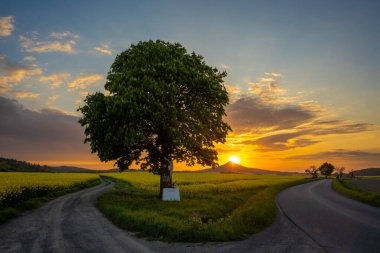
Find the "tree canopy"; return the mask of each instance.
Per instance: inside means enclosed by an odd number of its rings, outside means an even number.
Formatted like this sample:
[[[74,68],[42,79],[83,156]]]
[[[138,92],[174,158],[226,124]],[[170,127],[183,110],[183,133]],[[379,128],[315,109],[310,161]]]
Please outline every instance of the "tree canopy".
[[[335,169],[334,165],[333,165],[330,163],[326,162],[322,164],[318,169],[320,171],[321,175],[330,176]]]
[[[110,94],[97,93],[86,96],[84,106],[78,109],[83,115],[79,122],[85,129],[85,142],[89,142],[93,153],[97,153],[101,161],[116,161],[116,165],[121,169],[127,169],[133,162],[154,173],[159,173],[170,161],[185,162],[189,167],[197,163],[206,166],[217,166],[217,153],[214,145],[219,142],[223,143],[230,128],[228,124],[224,122],[225,111],[224,107],[229,103],[228,94],[222,80],[227,74],[207,65],[202,56],[195,53],[188,53],[184,47],[178,43],[171,43],[158,40],[154,41],[139,42],[118,55],[112,65],[107,77],[105,88]]]

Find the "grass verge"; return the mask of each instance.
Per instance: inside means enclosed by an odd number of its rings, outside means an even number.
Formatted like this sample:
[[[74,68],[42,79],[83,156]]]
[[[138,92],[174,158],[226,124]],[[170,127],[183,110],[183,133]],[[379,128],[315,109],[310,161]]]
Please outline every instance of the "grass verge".
[[[22,214],[23,212],[34,209],[41,206],[46,203],[60,196],[77,191],[100,184],[99,178],[82,182],[74,184],[68,187],[56,187],[46,186],[38,187],[38,191],[35,187],[26,187],[20,192],[16,194],[14,193],[10,196],[5,199],[1,199],[0,204],[0,224],[5,222]]]
[[[366,191],[354,186],[348,181],[344,180],[340,180],[334,179],[332,185],[333,189],[342,194],[347,196],[351,198],[362,202],[376,207],[380,207],[380,195],[379,195],[375,193]]]
[[[282,176],[221,175],[215,173],[199,175],[182,173],[174,179],[181,191],[181,202],[163,202],[157,197],[158,191],[158,183],[154,183],[153,179],[147,179],[138,174],[134,173],[123,178],[119,176],[113,178],[117,183],[115,189],[102,195],[98,200],[97,207],[115,224],[124,229],[135,232],[140,236],[151,239],[175,242],[195,242],[240,240],[245,238],[249,235],[261,231],[273,223],[277,211],[275,200],[276,194],[287,187],[311,181],[302,177]],[[157,182],[158,176],[153,176]],[[145,173],[145,177],[152,177]]]

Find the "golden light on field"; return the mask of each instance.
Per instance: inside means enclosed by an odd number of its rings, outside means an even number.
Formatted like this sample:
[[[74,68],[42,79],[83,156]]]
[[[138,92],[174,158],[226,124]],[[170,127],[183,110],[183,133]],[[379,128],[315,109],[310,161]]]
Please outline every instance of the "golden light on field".
[[[240,164],[240,158],[236,156],[230,156],[228,160],[228,161],[236,164]]]

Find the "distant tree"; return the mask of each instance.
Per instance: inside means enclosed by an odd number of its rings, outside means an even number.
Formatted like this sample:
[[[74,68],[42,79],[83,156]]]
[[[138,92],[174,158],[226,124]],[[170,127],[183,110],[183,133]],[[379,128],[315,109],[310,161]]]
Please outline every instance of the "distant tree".
[[[343,175],[344,175],[345,167],[336,167],[335,169],[336,171],[336,175],[337,179],[340,179],[338,180],[342,179]]]
[[[331,164],[327,162],[323,163],[318,169],[320,172],[320,174],[325,176],[326,178],[332,174],[332,173],[335,169],[335,167]]]
[[[354,172],[355,171],[351,169],[349,173],[348,172],[348,177],[352,179],[355,178]]]
[[[108,74],[105,89],[109,92],[109,96],[99,92],[86,97],[84,106],[78,109],[84,115],[78,122],[85,127],[86,142],[90,142],[92,151],[97,153],[101,161],[115,161],[120,170],[128,169],[133,162],[155,174],[160,174],[160,196],[163,188],[172,186],[171,170],[173,161],[184,162],[190,167],[197,163],[206,166],[217,166],[217,153],[214,148],[215,143],[224,143],[227,133],[231,128],[222,120],[226,114],[224,107],[228,104],[229,100],[223,79],[227,74],[205,64],[203,57],[194,53],[189,54],[184,47],[177,43],[171,43],[157,40],[153,41],[139,42],[117,56]]]
[[[305,170],[305,173],[307,173],[311,175],[313,179],[314,178],[318,178],[318,174],[319,170],[317,169],[315,165],[311,165],[313,166],[310,166],[310,168]]]

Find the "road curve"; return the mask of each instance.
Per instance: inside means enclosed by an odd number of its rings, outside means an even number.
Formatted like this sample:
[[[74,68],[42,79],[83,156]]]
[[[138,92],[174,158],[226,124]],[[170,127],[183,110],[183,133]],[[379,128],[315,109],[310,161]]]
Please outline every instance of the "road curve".
[[[27,213],[0,226],[0,252],[67,252],[71,253],[82,252],[128,252],[189,253],[195,252],[200,253],[216,252],[221,253],[234,252],[287,252],[291,253],[296,252],[323,252],[319,246],[280,212],[277,216],[275,223],[269,228],[262,232],[242,241],[206,243],[167,243],[159,241],[148,241],[138,238],[131,233],[118,228],[112,224],[96,209],[95,204],[97,197],[104,192],[112,188],[113,184],[103,183],[97,186],[60,197],[33,211]]]
[[[328,252],[380,252],[380,208],[373,207],[348,198],[337,193],[331,188],[331,180],[322,180],[292,187],[281,192],[277,197],[277,203],[286,216],[323,248]]]
[[[113,187],[113,185],[102,182],[100,185],[60,197],[48,203],[42,207],[10,221],[0,226],[0,252],[103,252],[153,252],[136,238],[132,236],[127,232],[114,226],[96,209],[94,205],[98,196],[105,191]]]
[[[330,186],[331,182],[326,180],[297,186],[285,190],[278,195],[277,202],[282,211],[278,213],[275,223],[267,229],[242,241],[215,243],[168,243],[157,241],[148,241],[138,238],[131,233],[118,228],[109,222],[95,207],[95,203],[98,196],[114,186],[104,182],[100,185],[60,197],[33,211],[29,212],[23,216],[12,220],[0,226],[0,252],[148,252],[163,252],[167,253],[184,252],[317,252],[329,251],[334,252],[379,252],[380,246],[380,210],[348,199],[332,191]]]

